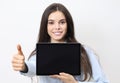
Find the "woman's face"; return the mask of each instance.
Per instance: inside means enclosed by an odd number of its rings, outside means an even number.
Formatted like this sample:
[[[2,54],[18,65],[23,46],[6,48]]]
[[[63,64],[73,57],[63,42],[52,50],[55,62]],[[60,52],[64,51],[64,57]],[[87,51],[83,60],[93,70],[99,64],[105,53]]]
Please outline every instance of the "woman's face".
[[[52,12],[49,16],[48,19],[47,30],[49,37],[50,35],[51,41],[51,42],[55,42],[53,43],[58,42],[65,42],[65,39],[64,38],[67,32],[67,24],[66,19],[63,13],[59,11],[54,11],[56,12]]]

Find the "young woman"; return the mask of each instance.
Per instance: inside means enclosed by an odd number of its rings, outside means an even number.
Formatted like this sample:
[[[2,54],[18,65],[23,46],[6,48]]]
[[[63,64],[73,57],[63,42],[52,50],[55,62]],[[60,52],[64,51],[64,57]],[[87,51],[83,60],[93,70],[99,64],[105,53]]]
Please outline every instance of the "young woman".
[[[74,34],[74,25],[73,20],[69,12],[66,8],[66,7],[59,3],[54,3],[47,7],[43,14],[41,21],[40,29],[38,37],[38,39],[37,43],[42,42],[60,43],[77,42],[78,42],[75,37]],[[81,75],[79,76],[73,76],[69,74],[64,72],[60,72],[59,75],[44,76],[40,76],[38,77],[39,81],[39,83],[109,83],[105,76],[97,59],[96,56],[92,50],[85,46],[81,44],[82,45],[81,50]],[[32,52],[28,60],[25,63],[25,57],[23,53],[20,45],[17,46],[18,52],[17,54],[13,56],[12,65],[14,70],[16,71],[20,71],[21,74],[27,76],[32,77],[36,75],[36,49]]]

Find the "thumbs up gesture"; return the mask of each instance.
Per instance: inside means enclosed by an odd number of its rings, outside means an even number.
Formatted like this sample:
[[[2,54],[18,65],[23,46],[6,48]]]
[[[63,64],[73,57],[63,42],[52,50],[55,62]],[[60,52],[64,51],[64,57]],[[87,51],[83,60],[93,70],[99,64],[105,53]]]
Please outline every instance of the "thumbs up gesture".
[[[17,45],[17,50],[18,50],[17,54],[14,55],[12,59],[12,66],[15,71],[24,71],[25,69],[25,57],[22,51],[22,49],[20,45]]]

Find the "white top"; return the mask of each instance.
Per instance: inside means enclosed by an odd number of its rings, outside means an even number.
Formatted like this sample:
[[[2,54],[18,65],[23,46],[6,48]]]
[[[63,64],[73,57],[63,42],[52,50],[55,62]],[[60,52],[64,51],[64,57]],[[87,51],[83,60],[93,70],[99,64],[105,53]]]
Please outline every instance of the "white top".
[[[94,52],[89,48],[85,46],[84,47],[87,53],[91,63],[93,76],[92,75],[93,79],[91,81],[87,82],[85,81],[86,82],[81,82],[80,80],[80,76],[74,76],[75,79],[80,83],[109,83],[109,82],[106,78],[104,73],[103,72],[98,60]],[[35,55],[33,56],[27,61],[26,60],[26,64],[28,68],[28,72],[26,73],[22,73],[21,71],[21,74],[29,77],[33,77],[36,76],[36,56]],[[48,76],[38,76],[37,75],[38,83],[64,83],[60,80],[55,78],[52,78]]]

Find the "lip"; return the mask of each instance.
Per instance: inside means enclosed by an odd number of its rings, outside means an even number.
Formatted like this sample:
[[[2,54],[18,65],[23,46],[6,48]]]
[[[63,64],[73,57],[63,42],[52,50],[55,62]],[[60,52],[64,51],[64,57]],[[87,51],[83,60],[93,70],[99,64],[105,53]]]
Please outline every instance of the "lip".
[[[62,31],[56,31],[58,32],[53,32],[54,35],[59,36],[62,34]]]

